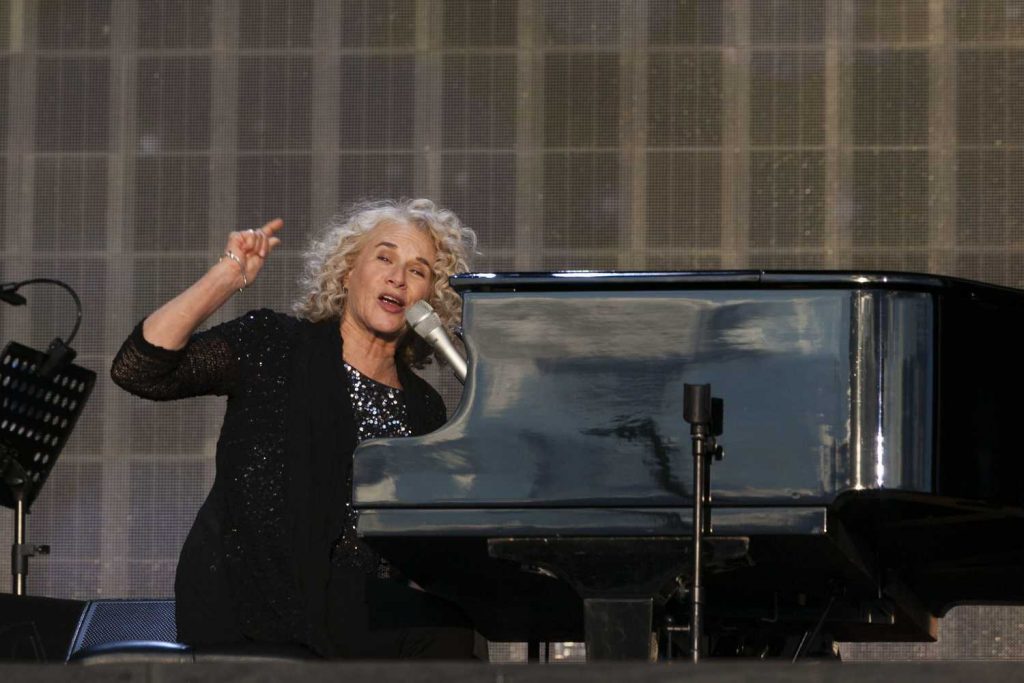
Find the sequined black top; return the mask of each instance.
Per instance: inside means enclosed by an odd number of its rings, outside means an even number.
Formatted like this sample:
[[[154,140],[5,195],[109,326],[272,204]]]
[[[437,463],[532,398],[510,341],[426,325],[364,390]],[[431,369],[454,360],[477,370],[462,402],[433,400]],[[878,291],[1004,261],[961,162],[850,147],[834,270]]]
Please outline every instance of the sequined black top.
[[[179,558],[175,590],[179,640],[194,644],[230,643],[244,641],[302,643],[324,654],[332,654],[325,634],[327,620],[344,618],[344,606],[325,605],[328,584],[335,580],[351,580],[352,572],[339,574],[337,554],[353,546],[339,542],[351,521],[352,452],[359,439],[336,320],[313,323],[262,309],[193,336],[184,349],[175,352],[154,346],[143,338],[141,322],[119,350],[110,372],[115,383],[143,399],[166,400],[206,394],[227,395],[226,411],[216,453],[215,482],[190,531]],[[425,382],[400,363],[399,372],[407,413],[407,433],[422,434],[438,428],[446,418],[442,399]],[[373,573],[377,564],[356,562],[361,571]]]
[[[358,442],[373,438],[408,436],[412,434],[408,419],[404,391],[378,382],[365,376],[347,363],[343,363],[348,379],[349,394],[356,424]],[[345,501],[345,527],[335,546],[333,561],[336,566],[358,569],[381,578],[390,578],[394,573],[389,564],[358,539],[356,532],[357,518],[350,501]],[[346,484],[346,490],[352,490],[351,472]]]
[[[357,439],[360,443],[366,439],[405,436],[411,436],[403,390],[383,384],[365,376],[347,363],[343,363],[348,378],[349,394],[353,408],[357,431]]]

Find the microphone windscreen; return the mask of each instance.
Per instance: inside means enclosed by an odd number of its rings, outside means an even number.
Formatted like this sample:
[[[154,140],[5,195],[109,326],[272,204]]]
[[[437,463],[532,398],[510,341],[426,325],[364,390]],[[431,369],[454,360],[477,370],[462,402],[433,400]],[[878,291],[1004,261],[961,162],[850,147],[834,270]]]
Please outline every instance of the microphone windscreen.
[[[441,322],[439,317],[430,305],[425,300],[420,300],[411,306],[406,312],[406,320],[412,327],[416,334],[424,338],[436,329],[442,326]]]
[[[405,313],[405,318],[408,324],[414,327],[430,316],[434,312],[430,304],[423,300],[419,300],[407,309]]]

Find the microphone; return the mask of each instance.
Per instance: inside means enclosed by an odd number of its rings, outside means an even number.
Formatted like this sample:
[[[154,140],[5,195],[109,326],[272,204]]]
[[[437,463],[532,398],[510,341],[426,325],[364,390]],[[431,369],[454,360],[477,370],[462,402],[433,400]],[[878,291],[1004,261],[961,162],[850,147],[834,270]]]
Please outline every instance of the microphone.
[[[449,339],[437,314],[426,300],[420,300],[407,309],[405,315],[406,320],[416,334],[425,340],[452,368],[454,373],[460,382],[464,383],[467,375],[467,363]]]
[[[27,301],[25,297],[19,294],[16,290],[21,283],[6,283],[0,286],[0,300],[14,306],[26,305]]]

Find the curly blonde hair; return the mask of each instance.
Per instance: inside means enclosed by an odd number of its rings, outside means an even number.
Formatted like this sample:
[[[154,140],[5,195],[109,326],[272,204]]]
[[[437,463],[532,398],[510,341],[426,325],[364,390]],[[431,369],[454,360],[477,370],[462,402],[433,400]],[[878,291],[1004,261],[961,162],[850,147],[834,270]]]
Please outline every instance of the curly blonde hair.
[[[346,213],[333,217],[313,240],[304,255],[303,273],[299,279],[300,295],[292,309],[298,316],[314,322],[342,317],[347,293],[342,284],[373,229],[384,223],[408,224],[422,229],[429,235],[436,250],[436,257],[432,267],[432,288],[427,300],[438,314],[449,333],[461,322],[461,299],[448,284],[448,277],[456,273],[466,272],[476,247],[476,232],[463,224],[453,212],[439,207],[430,199],[401,199],[364,202],[352,206]],[[398,357],[415,367],[422,367],[430,358],[431,348],[415,335],[405,334],[399,345]]]

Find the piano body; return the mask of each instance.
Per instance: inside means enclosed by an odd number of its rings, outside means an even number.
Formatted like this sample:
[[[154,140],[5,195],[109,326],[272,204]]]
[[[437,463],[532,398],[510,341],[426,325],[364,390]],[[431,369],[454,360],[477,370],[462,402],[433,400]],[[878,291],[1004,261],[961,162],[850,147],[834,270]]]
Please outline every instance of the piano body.
[[[682,418],[683,384],[707,383],[724,402],[724,459],[711,465],[705,628],[709,638],[765,638],[817,630],[841,641],[935,640],[937,619],[958,603],[1024,603],[1024,465],[1017,438],[1023,358],[1018,328],[1024,316],[1024,292],[942,277],[893,273],[706,272],[702,273],[634,273],[473,274],[451,279],[464,300],[464,334],[470,371],[460,406],[445,427],[423,437],[367,441],[354,454],[354,497],[361,535],[421,586],[459,602],[489,640],[589,640],[609,624],[649,643],[650,623],[683,623],[692,534],[693,464],[689,426]],[[620,612],[592,612],[591,605],[619,605]]]

